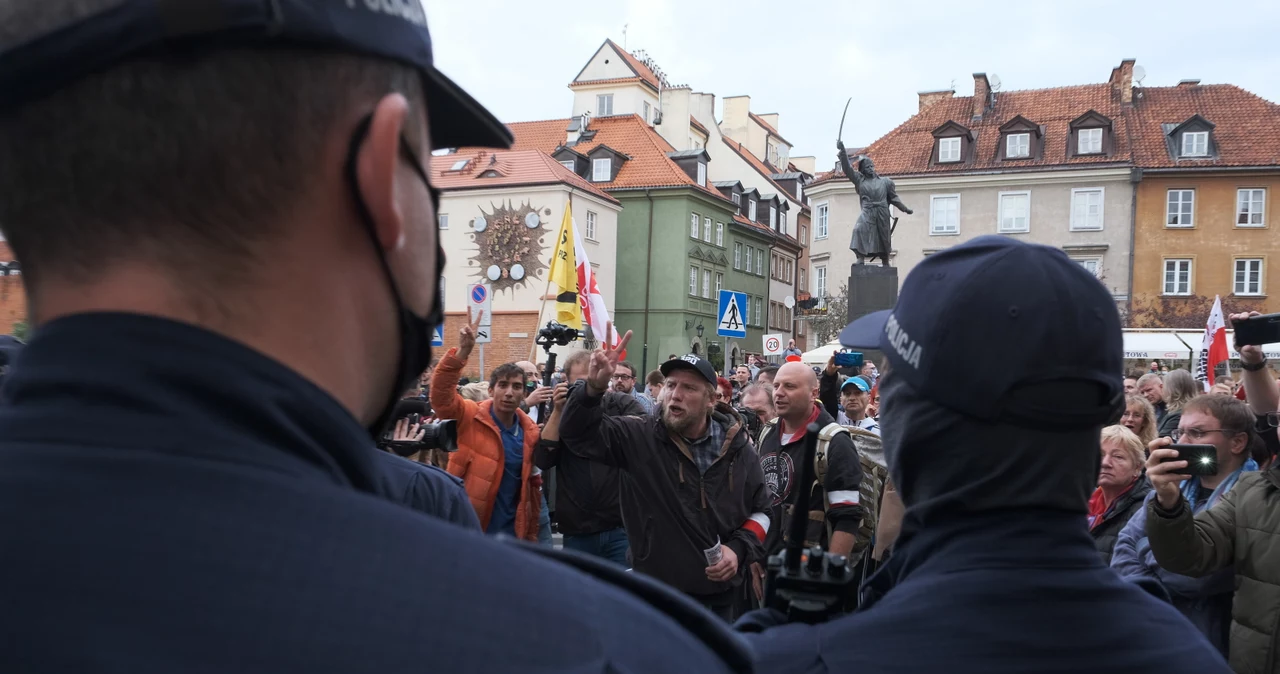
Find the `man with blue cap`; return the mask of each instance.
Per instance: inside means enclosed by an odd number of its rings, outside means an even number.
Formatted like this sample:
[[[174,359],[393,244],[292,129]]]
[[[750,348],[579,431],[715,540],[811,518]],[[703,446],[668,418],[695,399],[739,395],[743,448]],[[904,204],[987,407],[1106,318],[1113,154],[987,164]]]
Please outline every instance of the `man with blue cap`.
[[[815,627],[792,625],[769,628],[752,637],[763,672],[950,672],[954,673],[1075,672],[1130,674],[1134,672],[1228,672],[1224,660],[1170,604],[1121,579],[1101,562],[1086,527],[1087,502],[1098,476],[1100,431],[1123,411],[1121,328],[1114,300],[1103,284],[1057,249],[987,235],[927,257],[905,279],[896,308],[857,319],[840,334],[845,347],[882,350],[890,365],[881,378],[883,444],[890,473],[906,507],[901,533],[885,565],[864,585],[861,612]],[[758,612],[744,619],[744,629],[758,630],[779,616]],[[1000,363],[977,380],[971,376],[973,363]]]
[[[374,442],[396,401],[430,363],[430,335],[442,317],[438,283],[444,259],[436,233],[436,200],[423,164],[435,148],[510,145],[509,130],[434,67],[424,8],[414,0],[0,0],[0,226],[22,264],[35,336],[6,378],[0,412],[0,598],[0,672],[299,672],[746,671],[751,662],[736,638],[681,596],[638,578],[625,586],[606,583],[508,543],[492,540],[390,502]]]

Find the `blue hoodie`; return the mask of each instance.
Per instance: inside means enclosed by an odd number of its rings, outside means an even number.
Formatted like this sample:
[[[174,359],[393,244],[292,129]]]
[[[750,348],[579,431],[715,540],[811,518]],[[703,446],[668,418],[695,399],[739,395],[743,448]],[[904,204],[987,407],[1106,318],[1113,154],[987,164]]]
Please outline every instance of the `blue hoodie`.
[[[1228,566],[1199,579],[1169,572],[1159,566],[1151,549],[1146,530],[1145,506],[1120,532],[1112,555],[1111,568],[1124,578],[1130,580],[1149,578],[1159,582],[1170,595],[1172,604],[1197,627],[1224,656],[1228,653],[1228,640],[1231,621],[1232,598],[1235,590],[1233,566]],[[1208,499],[1198,502],[1195,496],[1200,486],[1200,477],[1195,477],[1184,482],[1182,491],[1195,514],[1212,506],[1223,495],[1232,490],[1242,472],[1258,471],[1258,464],[1250,457],[1244,465],[1221,482]],[[1155,497],[1154,489],[1147,497],[1147,502]]]

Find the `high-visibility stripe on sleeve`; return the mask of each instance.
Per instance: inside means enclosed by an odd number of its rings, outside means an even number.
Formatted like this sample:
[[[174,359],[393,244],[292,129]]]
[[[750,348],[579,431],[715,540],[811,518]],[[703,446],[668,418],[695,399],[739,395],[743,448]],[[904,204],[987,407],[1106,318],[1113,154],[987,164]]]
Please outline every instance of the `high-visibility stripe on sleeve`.
[[[754,534],[762,544],[765,540],[770,526],[770,519],[767,514],[758,512],[751,515],[742,527]]]
[[[833,491],[828,493],[828,497],[829,501],[832,506],[843,505],[858,505],[860,502],[860,493],[856,490],[848,491]]]

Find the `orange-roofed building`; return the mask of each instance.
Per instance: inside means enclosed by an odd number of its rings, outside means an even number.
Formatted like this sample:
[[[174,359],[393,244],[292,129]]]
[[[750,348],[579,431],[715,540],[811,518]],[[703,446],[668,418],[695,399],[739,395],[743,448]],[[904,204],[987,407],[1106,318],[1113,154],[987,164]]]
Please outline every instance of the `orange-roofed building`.
[[[570,205],[606,304],[612,308],[615,301],[618,215],[622,208],[619,201],[540,151],[532,150],[465,150],[431,157],[431,182],[442,191],[438,215],[439,238],[448,258],[442,283],[447,318],[442,333],[446,347],[454,346],[466,314],[468,286],[477,283],[489,284],[492,293],[491,342],[486,347],[484,367],[489,370],[503,363],[531,359],[537,329],[554,317],[554,302],[544,302],[551,258],[565,210]],[[478,358],[472,358],[473,378],[487,379],[489,372],[482,372]],[[581,341],[557,352],[585,347]],[[544,352],[537,350],[536,361],[545,359]]]
[[[1134,161],[1142,172],[1136,202],[1132,324],[1138,327],[1202,329],[1216,295],[1221,296],[1224,311],[1280,312],[1280,273],[1270,265],[1280,263],[1280,238],[1276,227],[1280,214],[1273,201],[1280,190],[1280,106],[1235,86],[1187,80],[1174,87],[1138,88],[1130,117]]]

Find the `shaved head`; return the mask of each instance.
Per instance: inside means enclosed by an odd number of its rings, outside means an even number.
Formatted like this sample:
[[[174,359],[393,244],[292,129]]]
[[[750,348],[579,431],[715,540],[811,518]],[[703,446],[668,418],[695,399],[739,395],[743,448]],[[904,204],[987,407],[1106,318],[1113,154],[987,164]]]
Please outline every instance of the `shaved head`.
[[[781,379],[796,377],[800,378],[800,383],[811,388],[816,388],[818,384],[817,376],[813,371],[811,367],[802,363],[793,363],[795,362],[782,365],[775,376],[775,386]]]
[[[804,423],[814,411],[814,404],[818,397],[818,379],[811,367],[801,363],[786,363],[778,370],[774,380],[774,399],[777,416],[781,418],[793,429]]]

